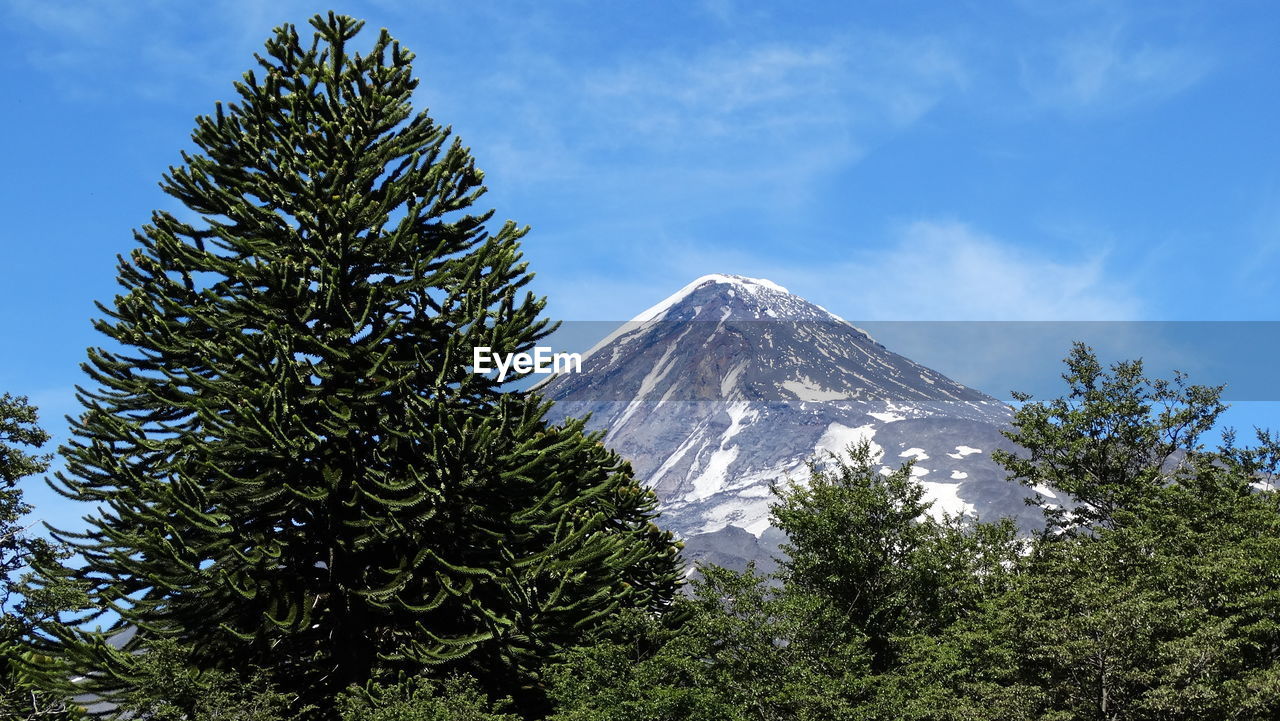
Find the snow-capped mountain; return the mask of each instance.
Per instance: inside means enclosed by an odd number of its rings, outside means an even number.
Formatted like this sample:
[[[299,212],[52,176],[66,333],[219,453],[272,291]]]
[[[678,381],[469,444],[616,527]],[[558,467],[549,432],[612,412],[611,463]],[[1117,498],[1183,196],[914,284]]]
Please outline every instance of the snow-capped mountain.
[[[1024,504],[1025,490],[1004,480],[1004,472],[989,459],[990,450],[1011,445],[999,432],[1011,419],[1009,406],[896,354],[848,322],[769,281],[730,275],[708,275],[696,280],[611,333],[583,356],[581,372],[553,377],[539,391],[554,402],[553,417],[592,415],[589,428],[606,430],[606,443],[631,462],[639,478],[659,493],[665,525],[686,539],[689,554],[731,564],[767,557],[782,535],[769,527],[770,483],[806,476],[806,461],[842,451],[851,443],[866,439],[884,468],[914,459],[914,472],[933,502],[933,513],[975,513],[987,519],[1009,514],[1034,525],[1039,513]]]

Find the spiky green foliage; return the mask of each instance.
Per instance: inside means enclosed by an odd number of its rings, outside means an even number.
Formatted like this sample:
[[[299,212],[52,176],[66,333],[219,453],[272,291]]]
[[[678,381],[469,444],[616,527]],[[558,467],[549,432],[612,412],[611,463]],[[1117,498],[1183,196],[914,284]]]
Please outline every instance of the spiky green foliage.
[[[291,25],[277,29],[253,72],[236,85],[238,100],[197,121],[194,152],[164,177],[162,188],[192,212],[185,217],[158,211],[136,236],[139,246],[118,264],[122,291],[95,324],[115,345],[91,350],[86,370],[98,387],[79,391],[85,408],[65,449],[68,470],[57,479],[66,496],[102,506],[86,534],[64,534],[84,556],[95,602],[141,632],[120,652],[93,635],[64,640],[101,692],[109,693],[135,676],[133,652],[155,637],[183,641],[196,668],[239,670],[266,667],[276,688],[323,708],[337,691],[381,673],[472,670],[490,690],[534,696],[541,662],[619,607],[659,608],[670,600],[678,581],[673,538],[653,525],[654,497],[635,483],[628,467],[575,422],[548,428],[537,396],[503,392],[496,381],[467,371],[473,346],[525,352],[552,329],[540,316],[544,302],[522,289],[531,279],[517,247],[526,230],[508,221],[492,236],[485,228],[493,213],[466,212],[485,189],[469,151],[424,113],[411,110],[411,55],[383,31],[364,54],[350,49],[362,23],[334,14],[314,18],[315,37],[306,44]]]

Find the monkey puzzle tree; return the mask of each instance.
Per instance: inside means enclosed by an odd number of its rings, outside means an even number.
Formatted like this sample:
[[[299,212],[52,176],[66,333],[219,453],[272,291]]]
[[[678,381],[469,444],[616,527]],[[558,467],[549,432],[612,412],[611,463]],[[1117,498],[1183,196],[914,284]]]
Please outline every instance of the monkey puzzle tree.
[[[122,650],[112,649],[102,634],[64,635],[65,652],[102,694],[128,684],[135,652],[154,637],[183,643],[195,667],[240,670],[263,667],[276,687],[324,708],[339,690],[384,674],[469,670],[492,690],[536,699],[539,664],[620,606],[660,608],[670,601],[679,579],[674,539],[653,525],[655,497],[635,482],[628,466],[574,422],[549,428],[543,402],[534,395],[505,392],[495,380],[468,371],[473,346],[522,353],[553,329],[540,316],[544,302],[523,289],[531,277],[517,247],[526,230],[508,221],[492,236],[485,228],[493,213],[465,212],[485,189],[468,149],[410,102],[412,56],[383,30],[364,55],[348,47],[363,23],[333,14],[313,18],[314,39],[305,45],[292,25],[278,28],[237,89],[239,100],[197,120],[194,152],[166,174],[161,187],[191,212],[182,217],[158,211],[136,236],[139,246],[118,264],[122,291],[95,324],[115,345],[90,350],[86,370],[98,387],[79,391],[85,408],[66,447],[67,470],[56,478],[66,496],[101,506],[84,534],[62,533],[87,561],[77,575],[89,583],[98,608],[140,631]]]

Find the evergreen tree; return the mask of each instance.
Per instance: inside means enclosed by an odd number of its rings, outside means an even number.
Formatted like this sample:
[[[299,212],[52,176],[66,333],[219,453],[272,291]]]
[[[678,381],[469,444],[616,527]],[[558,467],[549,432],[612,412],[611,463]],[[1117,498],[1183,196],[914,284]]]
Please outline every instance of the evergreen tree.
[[[67,497],[101,506],[84,534],[62,533],[86,559],[77,575],[90,585],[96,607],[140,631],[122,650],[112,649],[101,634],[63,635],[67,653],[102,694],[117,691],[137,675],[135,653],[152,639],[175,639],[197,669],[268,670],[273,687],[321,710],[344,687],[403,674],[472,672],[491,691],[537,706],[540,665],[619,607],[659,609],[669,602],[678,584],[675,541],[653,524],[655,498],[635,483],[629,467],[575,422],[549,428],[537,396],[505,392],[495,380],[468,372],[473,346],[523,353],[553,328],[539,317],[545,303],[523,289],[531,278],[517,248],[525,230],[508,221],[492,236],[485,228],[494,212],[466,212],[485,189],[472,156],[448,130],[410,107],[412,55],[383,31],[363,55],[350,48],[363,23],[333,14],[313,18],[314,39],[305,43],[292,25],[276,29],[257,65],[236,87],[238,100],[196,120],[195,151],[165,175],[161,188],[191,211],[185,218],[158,211],[136,236],[139,246],[119,262],[120,293],[95,325],[114,345],[90,350],[86,371],[98,387],[79,390],[83,406],[58,484]]]

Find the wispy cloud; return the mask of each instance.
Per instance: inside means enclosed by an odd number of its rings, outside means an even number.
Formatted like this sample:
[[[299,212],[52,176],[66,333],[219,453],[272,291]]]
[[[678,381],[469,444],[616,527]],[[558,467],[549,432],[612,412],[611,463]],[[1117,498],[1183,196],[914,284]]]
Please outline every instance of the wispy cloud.
[[[673,53],[631,59],[585,77],[579,101],[601,123],[600,140],[617,137],[620,129],[628,139],[642,138],[656,150],[682,152],[692,147],[738,143],[774,145],[801,137],[819,141],[839,137],[869,140],[872,133],[903,127],[917,121],[946,94],[964,82],[963,62],[938,41],[870,35],[847,35],[817,43],[745,45],[729,41],[710,46],[693,55]]]
[[[560,57],[532,50],[503,64],[503,75],[485,79],[485,86],[502,90],[503,120],[501,127],[473,118],[467,120],[491,176],[506,185],[545,188],[550,181],[578,187],[584,202],[598,202],[619,221],[660,208],[671,219],[746,206],[790,209],[809,201],[829,175],[855,165],[868,151],[914,125],[967,81],[965,65],[944,43],[931,39],[846,34],[817,41],[748,43],[723,38],[705,45],[613,57],[588,70],[568,67]]]
[[[1035,102],[1043,106],[1073,111],[1091,112],[1124,109],[1174,96],[1198,83],[1213,67],[1210,56],[1190,46],[1136,39],[1124,23],[1112,22],[1096,27],[1069,34],[1023,56],[1021,66],[1022,83]]]
[[[866,308],[870,318],[980,320],[1115,320],[1135,318],[1140,308],[1133,290],[1108,273],[1105,254],[1059,258],[1024,244],[998,239],[957,221],[918,221],[901,228],[896,242],[885,250],[867,254],[867,259],[847,265],[856,307]]]
[[[1280,284],[1276,282],[1274,269],[1280,261],[1280,187],[1272,186],[1262,191],[1262,199],[1246,228],[1245,235],[1251,242],[1246,247],[1251,246],[1252,254],[1250,261],[1239,268],[1236,275],[1239,284],[1252,290],[1259,301],[1268,302],[1261,308],[1264,316],[1271,317],[1275,314],[1274,306],[1275,290]]]

